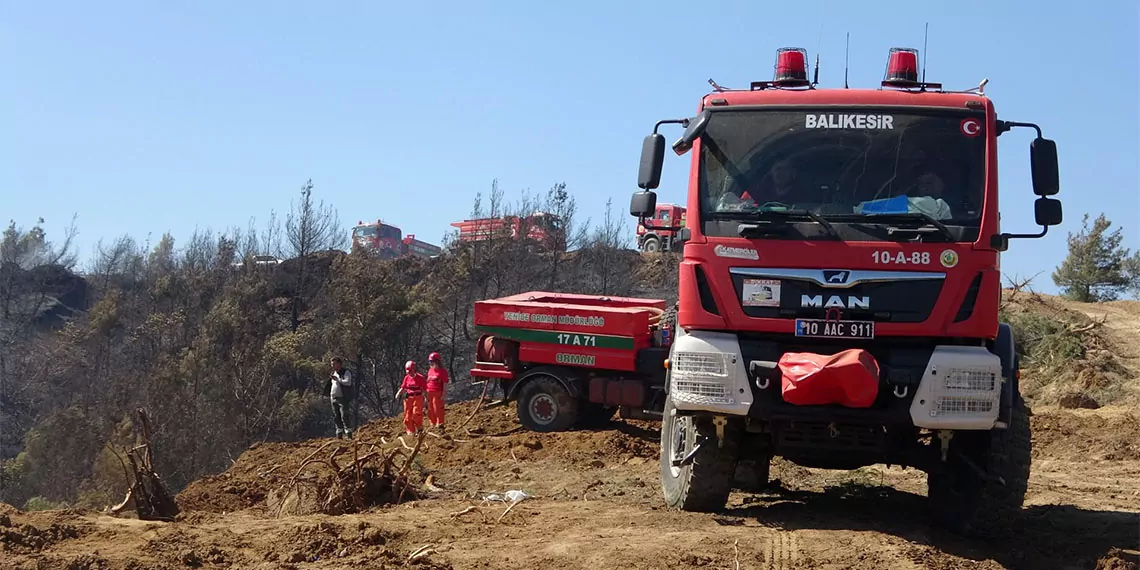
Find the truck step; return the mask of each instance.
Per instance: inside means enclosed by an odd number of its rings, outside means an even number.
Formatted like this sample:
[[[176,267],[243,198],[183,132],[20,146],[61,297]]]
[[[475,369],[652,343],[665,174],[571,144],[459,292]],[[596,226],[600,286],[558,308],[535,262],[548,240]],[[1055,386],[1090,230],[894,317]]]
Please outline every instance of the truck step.
[[[476,361],[475,364],[477,368],[488,369],[494,369],[509,370],[505,364],[498,362],[480,361]]]

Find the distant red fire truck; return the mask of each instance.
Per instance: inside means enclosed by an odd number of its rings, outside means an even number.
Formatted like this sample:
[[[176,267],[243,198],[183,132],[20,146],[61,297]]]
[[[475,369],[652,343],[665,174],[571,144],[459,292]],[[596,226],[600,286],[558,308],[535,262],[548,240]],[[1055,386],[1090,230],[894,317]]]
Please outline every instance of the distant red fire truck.
[[[681,228],[685,226],[686,218],[686,207],[673,204],[658,204],[653,217],[647,220],[652,229],[647,228],[645,223],[639,220],[637,227],[637,241],[639,249],[644,252],[673,251],[679,249],[680,245],[676,240]]]
[[[368,251],[376,253],[381,259],[391,259],[407,255],[411,255],[424,258],[434,258],[442,253],[442,248],[416,239],[414,233],[403,237],[401,229],[378,220],[374,223],[359,222],[353,230],[352,248],[356,251]]]
[[[458,241],[462,243],[483,241],[495,238],[529,239],[540,245],[541,249],[553,251],[566,251],[566,236],[563,221],[558,215],[544,212],[536,212],[531,215],[523,217],[517,216],[506,216],[487,218],[471,219],[450,223],[459,230]]]

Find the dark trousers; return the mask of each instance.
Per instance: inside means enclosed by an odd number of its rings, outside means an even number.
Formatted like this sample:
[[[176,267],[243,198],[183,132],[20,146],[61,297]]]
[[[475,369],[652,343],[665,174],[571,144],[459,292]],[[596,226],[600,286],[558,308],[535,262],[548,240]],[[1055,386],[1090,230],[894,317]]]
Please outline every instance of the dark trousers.
[[[336,426],[336,436],[341,437],[342,435],[351,436],[352,431],[347,420],[351,418],[350,403],[349,399],[337,397],[330,398],[334,422]]]

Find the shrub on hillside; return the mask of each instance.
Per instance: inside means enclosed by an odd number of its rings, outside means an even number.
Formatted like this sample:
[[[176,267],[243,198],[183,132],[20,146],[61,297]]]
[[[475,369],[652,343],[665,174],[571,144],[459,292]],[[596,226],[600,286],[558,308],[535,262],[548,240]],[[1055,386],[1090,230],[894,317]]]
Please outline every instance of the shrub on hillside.
[[[1108,339],[1098,331],[1100,324],[1083,314],[1068,310],[1054,301],[1038,295],[1023,294],[1007,301],[1000,318],[1013,327],[1017,351],[1021,358],[1022,379],[1021,391],[1031,403],[1069,407],[1096,407],[1118,401],[1127,396],[1127,388],[1123,380],[1129,373],[1116,357]]]

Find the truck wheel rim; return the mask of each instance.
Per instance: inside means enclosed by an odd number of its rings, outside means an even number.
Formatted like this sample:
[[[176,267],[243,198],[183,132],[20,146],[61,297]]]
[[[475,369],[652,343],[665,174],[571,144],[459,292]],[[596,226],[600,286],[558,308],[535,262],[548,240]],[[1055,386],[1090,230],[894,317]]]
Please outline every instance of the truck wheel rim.
[[[683,459],[688,452],[687,445],[688,439],[689,425],[691,418],[686,416],[674,418],[672,427],[670,457],[670,471],[673,477],[679,477],[682,467],[674,466],[671,461]]]
[[[547,394],[539,394],[533,398],[530,405],[531,415],[536,422],[542,425],[547,425],[553,422],[557,415],[557,407],[552,397]]]

